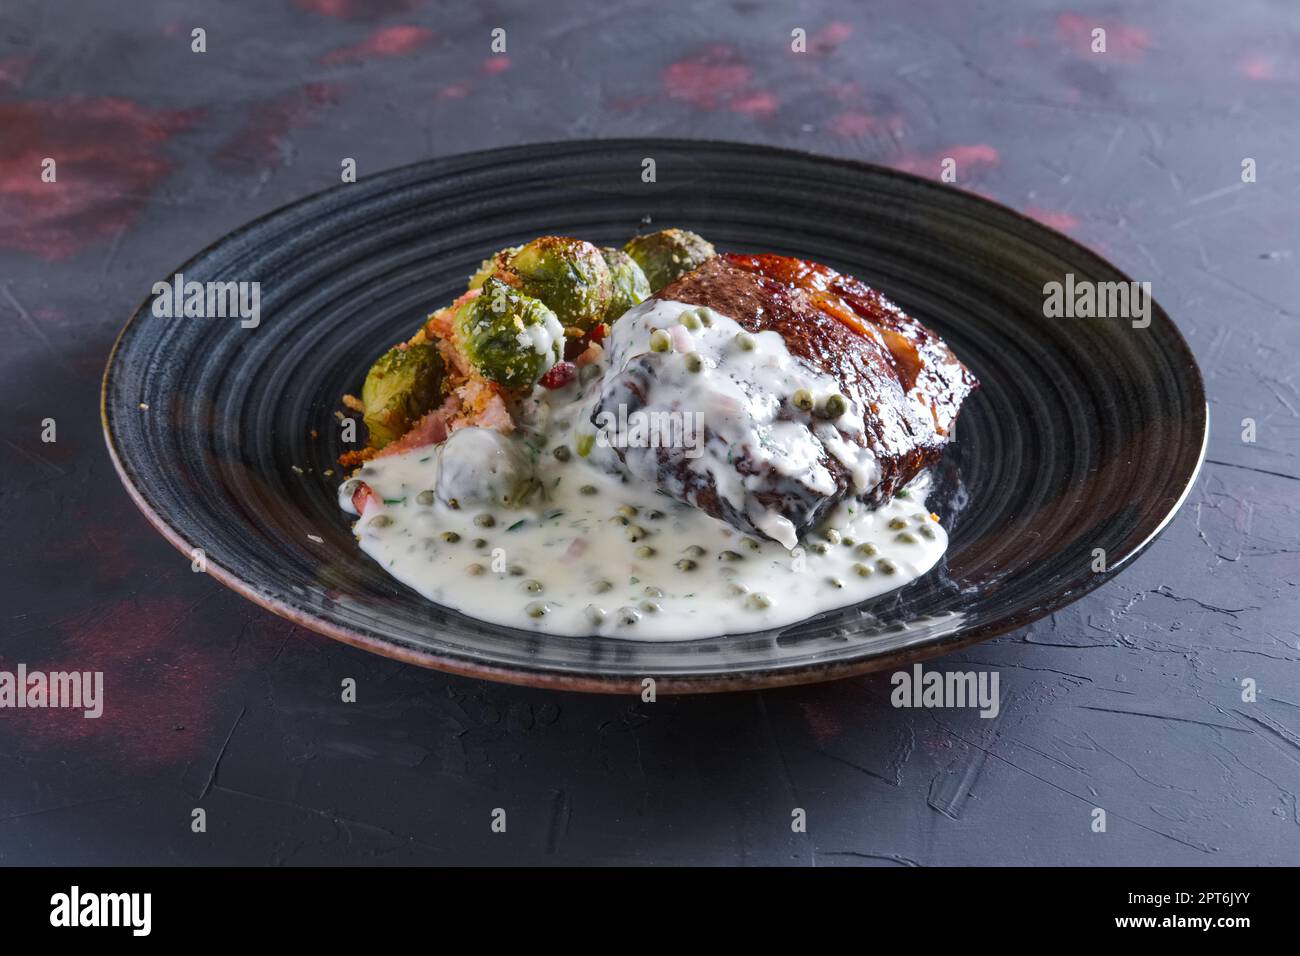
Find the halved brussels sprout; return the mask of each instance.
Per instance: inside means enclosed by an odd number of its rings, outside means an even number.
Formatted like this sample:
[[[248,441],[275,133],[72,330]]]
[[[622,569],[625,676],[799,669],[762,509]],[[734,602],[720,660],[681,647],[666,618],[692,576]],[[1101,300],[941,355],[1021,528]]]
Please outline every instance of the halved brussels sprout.
[[[512,390],[529,387],[563,355],[564,331],[554,312],[540,301],[514,288],[500,277],[494,276],[486,280],[479,296],[462,304],[453,317],[453,339],[461,352],[483,377]]]
[[[699,235],[687,230],[672,228],[634,238],[623,247],[641,268],[648,280],[652,292],[656,293],[673,281],[691,271],[716,254],[714,247]]]
[[[519,280],[511,283],[525,294],[541,301],[552,310],[564,327],[576,327],[584,333],[604,318],[612,296],[612,285],[610,271],[599,249],[586,241],[560,236],[543,236],[526,244],[510,257],[506,270]]]
[[[600,250],[611,274],[612,286],[612,295],[605,314],[605,321],[610,322],[614,321],[630,308],[640,303],[651,295],[650,283],[641,268],[628,252],[618,249],[605,247]]]
[[[369,370],[362,389],[361,398],[365,423],[369,431],[369,443],[372,448],[381,448],[405,433],[416,420],[430,410],[437,401],[445,368],[441,356],[432,344],[394,347],[378,359]]]

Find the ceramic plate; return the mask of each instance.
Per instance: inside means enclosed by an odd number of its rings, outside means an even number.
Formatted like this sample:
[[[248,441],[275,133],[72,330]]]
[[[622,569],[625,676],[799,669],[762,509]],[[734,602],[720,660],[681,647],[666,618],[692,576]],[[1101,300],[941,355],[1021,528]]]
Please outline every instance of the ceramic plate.
[[[103,420],[108,446],[127,489],[151,522],[184,553],[202,548],[209,573],[258,604],[331,637],[411,663],[490,679],[589,691],[638,692],[644,677],[656,678],[659,693],[730,690],[827,680],[927,658],[1029,624],[1103,584],[1149,545],[1185,499],[1203,457],[1208,422],[1202,380],[1190,351],[1166,313],[1153,305],[1145,328],[1126,318],[1047,318],[1044,288],[1050,282],[1128,282],[1114,267],[1069,239],[1016,213],[956,188],[870,165],[748,145],[685,141],[631,140],[532,145],[435,160],[379,174],[302,200],[243,227],[159,279],[260,282],[260,325],[245,329],[238,318],[160,318],[147,300],[122,331],[104,375]],[[416,596],[360,552],[337,502],[340,395],[357,391],[371,361],[463,289],[468,275],[493,251],[551,232],[618,246],[645,225],[690,227],[727,251],[767,251],[817,260],[874,284],[944,337],[983,383],[966,405],[928,502],[951,533],[951,549],[939,566],[910,586],[879,599],[774,631],[673,643],[547,636],[484,624]],[[646,157],[655,159],[657,182],[641,181]]]

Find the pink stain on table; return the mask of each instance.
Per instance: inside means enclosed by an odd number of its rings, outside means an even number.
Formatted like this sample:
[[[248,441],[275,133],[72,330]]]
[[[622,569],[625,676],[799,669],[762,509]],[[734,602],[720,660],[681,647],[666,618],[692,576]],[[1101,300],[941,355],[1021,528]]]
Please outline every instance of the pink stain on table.
[[[342,20],[353,21],[362,21],[373,20],[399,13],[406,13],[418,6],[421,0],[296,0],[296,5],[303,11]]]
[[[504,72],[510,69],[512,65],[510,58],[505,55],[494,55],[485,59],[481,66],[482,72],[487,75],[496,75]]]
[[[21,728],[19,738],[43,749],[65,745],[89,745],[102,754],[124,757],[137,764],[164,765],[189,759],[212,733],[212,690],[231,664],[228,654],[185,640],[185,626],[195,606],[173,598],[147,601],[127,600],[114,602],[64,618],[57,627],[63,634],[50,642],[58,650],[47,659],[24,658],[29,672],[101,672],[103,676],[103,715],[88,720],[81,709],[7,710],[5,720]],[[19,661],[5,659],[4,668],[13,671]]]
[[[1057,37],[1080,59],[1099,59],[1111,58],[1123,63],[1137,63],[1152,46],[1149,34],[1145,28],[1113,20],[1102,20],[1073,13],[1062,13],[1057,17],[1056,26]],[[1104,53],[1093,51],[1093,34],[1095,29],[1103,29],[1105,33],[1106,48]]]
[[[996,148],[988,144],[955,144],[933,152],[924,154],[910,153],[890,164],[893,168],[938,179],[945,168],[945,161],[951,159],[955,164],[956,184],[961,185],[966,179],[985,170],[997,167],[1000,163],[1000,154]]]
[[[76,98],[52,100],[0,102],[0,129],[4,130],[7,148],[0,152],[0,247],[27,253],[52,261],[68,259],[87,247],[130,228],[154,194],[176,165],[161,149],[173,135],[194,123],[198,112],[154,110],[127,99],[114,97]],[[54,159],[56,182],[42,182],[43,162]]]
[[[34,63],[34,56],[27,54],[7,57],[0,60],[0,88],[18,88]]]
[[[859,110],[845,110],[834,115],[827,121],[827,128],[835,135],[849,140],[877,134],[889,135],[902,131],[906,125],[904,119],[896,113],[880,114]]]
[[[835,52],[841,44],[848,40],[853,35],[854,29],[852,25],[843,21],[832,21],[817,31],[809,37],[808,47],[810,51],[827,54]]]
[[[1277,81],[1292,82],[1300,78],[1300,70],[1291,62],[1263,52],[1250,52],[1239,57],[1236,63],[1237,74],[1253,82],[1273,82]]]
[[[247,112],[247,118],[238,131],[217,150],[214,159],[219,166],[238,172],[266,168],[277,168],[285,163],[289,133],[308,124],[320,108],[338,102],[339,88],[331,84],[313,83],[285,94],[254,104]]]
[[[779,110],[779,102],[773,94],[755,85],[753,70],[733,49],[725,45],[712,45],[693,55],[670,64],[660,73],[663,92],[672,100],[685,103],[698,110],[709,112],[723,109],[755,118],[768,118]],[[639,100],[618,101],[625,105]]]
[[[359,43],[338,49],[324,55],[318,60],[321,64],[329,66],[361,62],[373,59],[397,57],[412,54],[434,37],[434,31],[420,26],[403,25],[384,27],[376,30]]]
[[[1023,210],[1024,214],[1053,229],[1064,232],[1077,228],[1080,224],[1080,220],[1072,214],[1063,210],[1056,210],[1034,205],[1030,205]]]

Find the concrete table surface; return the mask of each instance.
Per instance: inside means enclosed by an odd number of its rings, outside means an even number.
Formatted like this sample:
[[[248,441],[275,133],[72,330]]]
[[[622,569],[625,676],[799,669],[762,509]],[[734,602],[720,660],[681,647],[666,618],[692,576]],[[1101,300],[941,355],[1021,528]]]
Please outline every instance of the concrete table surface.
[[[0,493],[4,531],[0,667],[102,669],[109,686],[105,716],[89,721],[69,712],[0,710],[0,863],[409,864],[1300,864],[1300,513],[1300,11],[1284,2],[882,2],[518,3],[456,4],[419,0],[280,0],[202,5],[162,0],[107,4],[9,0],[0,15]],[[1002,712],[894,709],[886,674],[800,689],[655,702],[568,695],[483,683],[414,669],[337,644],[272,616],[198,573],[145,523],[120,487],[103,445],[97,411],[101,371],[117,331],[159,275],[245,221],[338,181],[341,158],[355,157],[360,174],[450,153],[530,141],[642,135],[740,139],[868,160],[937,177],[944,156],[958,160],[958,185],[1027,212],[1096,249],[1152,289],[1191,343],[1206,376],[1213,422],[1208,460],[1187,503],[1159,541],[1122,576],[1050,619],[932,664],[941,669],[997,669]],[[340,703],[343,678],[357,680],[359,701]],[[490,832],[493,809],[508,810],[507,833]],[[57,183],[40,181],[43,158],[57,160]],[[806,811],[807,833],[791,832],[793,809]],[[792,30],[806,31],[807,52],[791,52]],[[506,53],[491,52],[493,29],[505,29]],[[1106,809],[1106,832],[1092,832],[1093,808]],[[206,811],[206,833],[191,832],[193,809]],[[206,53],[192,52],[193,29],[206,30]],[[56,420],[57,441],[42,442],[43,420]]]

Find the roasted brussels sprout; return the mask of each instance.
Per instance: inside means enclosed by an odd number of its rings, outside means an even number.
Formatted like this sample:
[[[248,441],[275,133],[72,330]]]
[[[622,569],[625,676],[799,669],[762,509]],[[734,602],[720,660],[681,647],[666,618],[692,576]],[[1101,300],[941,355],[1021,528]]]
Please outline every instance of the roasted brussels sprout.
[[[610,271],[599,249],[590,243],[569,237],[543,236],[526,244],[510,257],[506,269],[513,277],[509,282],[525,294],[541,301],[553,311],[564,328],[575,327],[584,332],[604,319],[612,294]]]
[[[427,344],[394,347],[373,364],[366,377],[361,396],[365,424],[369,431],[369,443],[372,448],[381,448],[405,433],[416,420],[432,408],[438,398],[445,366],[436,348]]]
[[[491,505],[501,505],[512,508],[520,506],[536,489],[537,484],[532,465],[526,453],[518,444],[496,430],[474,426],[456,429],[438,449],[439,464],[436,493],[442,501],[462,509]]]
[[[641,268],[630,254],[620,249],[602,248],[601,253],[610,271],[612,295],[605,314],[605,321],[613,322],[630,308],[645,300],[651,293],[649,282]]]
[[[714,247],[700,236],[690,231],[672,228],[632,239],[624,247],[641,268],[648,280],[652,293],[656,293],[665,286],[695,268],[716,254]]]
[[[453,337],[458,349],[483,377],[507,388],[517,389],[529,387],[563,355],[564,331],[554,312],[540,301],[514,288],[494,275],[486,281],[479,296],[464,303],[457,309],[453,319]]]
[[[506,269],[512,256],[523,247],[515,246],[497,252],[491,258],[484,260],[469,281],[468,288],[473,289],[481,288],[488,277],[495,273]]]

